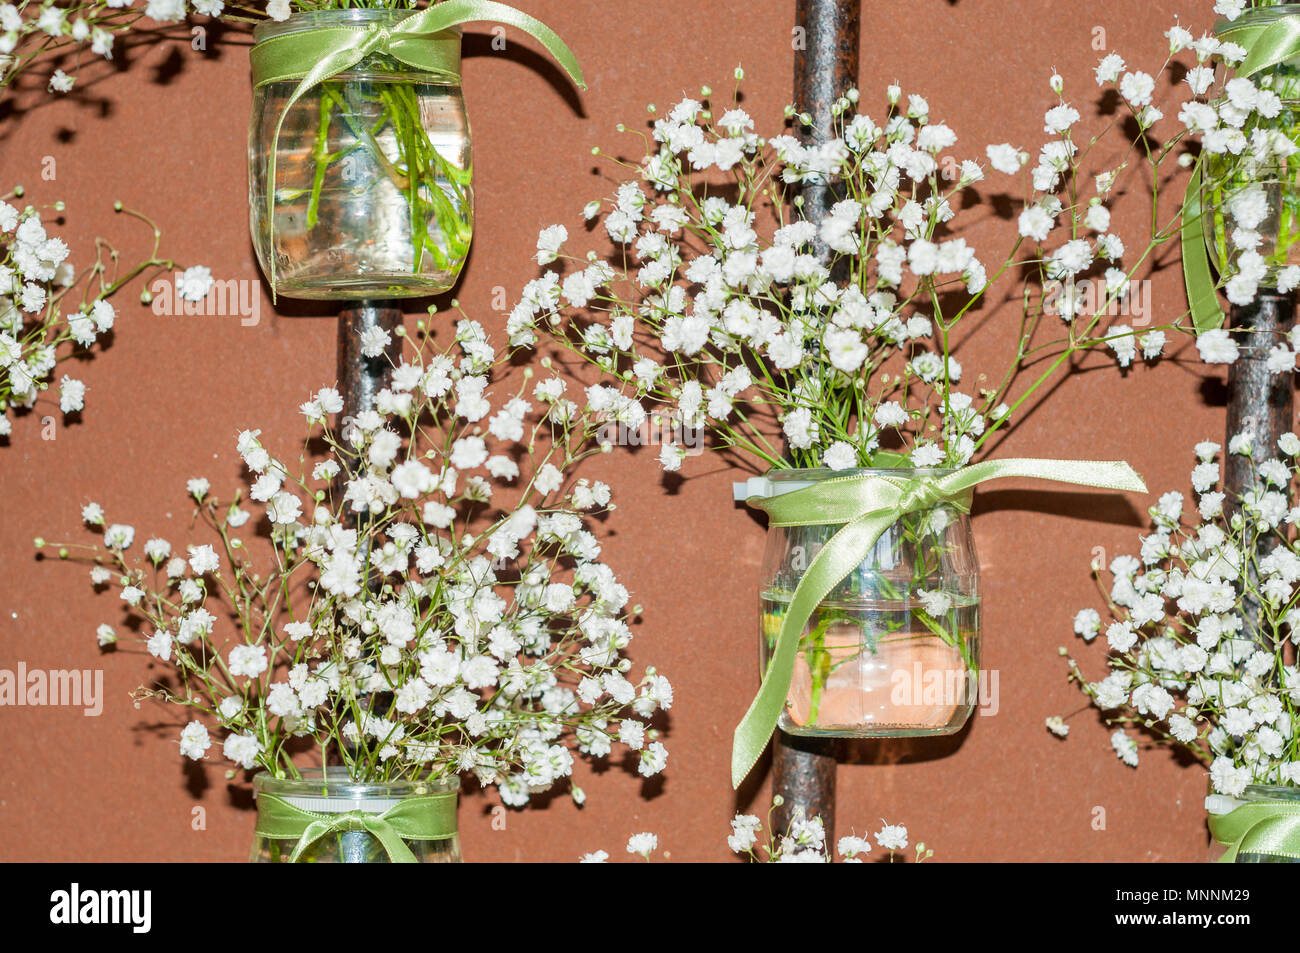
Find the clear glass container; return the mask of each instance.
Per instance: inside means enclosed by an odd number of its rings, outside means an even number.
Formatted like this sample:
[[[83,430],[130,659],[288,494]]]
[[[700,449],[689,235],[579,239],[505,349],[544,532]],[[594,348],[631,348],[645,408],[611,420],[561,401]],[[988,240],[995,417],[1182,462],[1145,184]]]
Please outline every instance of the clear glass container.
[[[343,767],[304,770],[302,779],[277,779],[263,773],[254,777],[255,797],[263,793],[274,794],[297,808],[321,814],[333,814],[357,811],[381,815],[403,799],[423,795],[459,791],[459,780],[454,778],[437,781],[356,782],[351,780]],[[387,863],[389,859],[381,842],[366,830],[328,834],[313,843],[298,858],[299,863]],[[409,840],[405,842],[420,863],[460,863],[461,859],[458,835],[440,840]],[[287,863],[297,844],[297,839],[270,838],[257,835],[254,840],[250,861],[254,863]]]
[[[298,80],[266,83],[255,90],[249,139],[250,224],[253,243],[263,272],[273,280],[278,294],[309,299],[403,298],[439,294],[453,287],[467,256],[474,228],[470,129],[460,86],[445,77],[418,71],[386,55],[372,54],[350,69],[309,90],[288,110],[276,144],[276,126]],[[340,24],[394,24],[412,14],[410,10],[338,9],[295,14],[284,21],[261,23],[253,33],[257,43],[287,33]],[[268,219],[269,156],[276,149],[275,196]]]
[[[968,514],[950,503],[906,516],[885,531],[869,556],[835,588],[812,615],[800,641],[792,681],[779,725],[792,735],[836,737],[895,737],[941,735],[957,732],[978,704],[979,640],[979,568]],[[760,589],[761,632],[760,647],[764,672],[796,586],[818,551],[840,527],[834,524],[769,528]],[[769,471],[774,493],[789,492],[829,478],[866,473],[943,475],[944,470],[788,470]]]
[[[1257,228],[1262,241],[1256,249],[1270,265],[1265,287],[1275,280],[1279,268],[1300,263],[1300,164],[1295,157],[1279,162],[1257,163],[1248,147],[1239,154],[1207,155],[1202,202],[1204,210],[1203,225],[1213,260],[1220,266],[1230,258],[1230,236],[1236,225],[1228,209],[1233,196],[1252,186],[1263,186],[1269,214]],[[1300,57],[1294,57],[1249,77],[1257,87],[1275,92],[1283,102],[1278,116],[1267,119],[1252,111],[1241,130],[1249,138],[1256,129],[1276,130],[1300,148]],[[1271,23],[1285,17],[1300,16],[1300,4],[1285,4],[1249,9],[1234,21],[1219,21],[1215,34],[1231,41],[1234,28]]]

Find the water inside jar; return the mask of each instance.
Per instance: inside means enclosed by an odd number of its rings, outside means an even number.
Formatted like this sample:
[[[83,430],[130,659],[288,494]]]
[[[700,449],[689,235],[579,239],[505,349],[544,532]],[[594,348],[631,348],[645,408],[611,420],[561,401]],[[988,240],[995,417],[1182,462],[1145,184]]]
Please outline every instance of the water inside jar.
[[[264,270],[274,255],[278,293],[303,298],[406,297],[442,293],[453,286],[469,251],[473,223],[469,133],[459,89],[380,74],[363,74],[325,82],[290,107],[278,140],[273,234],[266,221],[267,154],[275,140],[275,125],[296,83],[271,83],[258,92],[260,125],[253,143],[251,205],[253,235]]]
[[[949,606],[940,614],[931,614],[921,602],[906,600],[860,600],[822,603],[812,615],[800,640],[782,726],[797,734],[837,733],[865,737],[947,734],[963,726],[978,700],[978,661],[974,648],[978,625],[979,600],[957,593],[948,593]],[[789,592],[766,592],[761,601],[764,635],[769,652],[790,603]]]

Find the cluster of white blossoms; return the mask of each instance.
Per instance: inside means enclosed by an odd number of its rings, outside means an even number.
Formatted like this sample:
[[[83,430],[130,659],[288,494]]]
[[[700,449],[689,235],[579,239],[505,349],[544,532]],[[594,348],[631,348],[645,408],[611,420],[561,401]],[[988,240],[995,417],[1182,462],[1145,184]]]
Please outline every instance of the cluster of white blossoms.
[[[111,302],[101,299],[67,319],[56,306],[61,292],[74,285],[77,273],[69,259],[70,250],[62,239],[49,236],[38,211],[30,207],[21,212],[8,203],[0,202],[0,232],[4,259],[0,263],[0,436],[7,436],[13,427],[8,412],[12,407],[30,408],[48,383],[58,362],[60,346],[71,340],[81,347],[91,347],[99,335],[111,329],[116,316]],[[60,408],[65,414],[79,411],[84,407],[85,384],[65,375],[60,384]]]
[[[933,117],[925,98],[890,86],[881,113],[869,114],[852,89],[836,105],[835,138],[810,144],[788,134],[760,138],[753,119],[736,105],[716,115],[708,100],[685,99],[653,122],[652,150],[610,198],[588,204],[585,218],[602,223],[612,254],[566,252],[568,229],[556,224],[540,232],[536,260],[548,269],[526,286],[508,321],[513,342],[532,344],[541,330],[602,368],[619,386],[593,388],[591,401],[635,422],[651,412],[714,433],[720,442],[780,466],[774,433],[779,427],[796,466],[878,466],[883,450],[916,466],[960,465],[1042,382],[1020,388],[1017,373],[1027,360],[1061,359],[1104,343],[1121,367],[1162,355],[1166,329],[1137,330],[1120,322],[1132,276],[1123,266],[1127,243],[1112,230],[1108,201],[1124,166],[1091,174],[1081,165],[1079,113],[1063,96],[1063,82],[1052,76],[1055,103],[1044,115],[1045,140],[1032,167],[1029,153],[1007,143],[988,146],[978,158],[958,158],[956,133]],[[997,387],[961,389],[972,377],[950,350],[956,325],[989,297],[998,276],[1013,275],[1017,302],[1027,273],[1031,285],[1012,365]],[[975,192],[1004,189],[999,182],[981,184],[991,171],[1012,191],[1029,190],[1014,212],[1010,253],[988,263],[959,231],[975,210],[986,220],[987,201]],[[1146,138],[1160,114],[1150,102],[1155,82],[1147,73],[1125,72],[1111,55],[1114,77]],[[832,180],[841,198],[821,222],[805,217],[795,191],[809,181]],[[1177,235],[1177,216],[1127,253],[1138,269],[1152,247]],[[680,466],[684,448],[666,442],[659,458],[667,470]],[[1165,157],[1152,149],[1153,166]]]
[[[1291,158],[1300,148],[1300,134],[1291,105],[1300,93],[1300,79],[1286,65],[1247,77],[1235,77],[1226,82],[1216,104],[1198,100],[1185,104],[1178,116],[1199,139],[1208,162],[1204,164],[1205,187],[1223,279],[1223,290],[1232,304],[1251,304],[1262,284],[1286,293],[1300,284],[1300,267],[1288,264],[1288,250],[1300,235],[1300,211],[1290,198]],[[1194,95],[1203,96],[1213,83],[1215,60],[1233,69],[1245,60],[1247,48],[1205,36],[1190,46],[1196,49],[1197,66],[1186,77]],[[1243,0],[1218,0],[1213,9],[1231,22],[1242,15],[1249,5]],[[1212,342],[1209,360],[1227,363],[1226,352]],[[1275,7],[1276,3],[1251,3],[1249,7]]]
[[[1295,488],[1300,466],[1300,437],[1287,432],[1276,447],[1254,447],[1243,435],[1230,440],[1228,452],[1250,458],[1256,485],[1238,501],[1226,500],[1220,485],[1219,444],[1198,443],[1191,483],[1198,496],[1195,512],[1187,513],[1182,493],[1167,492],[1151,510],[1154,531],[1142,539],[1138,556],[1119,556],[1110,562],[1109,612],[1105,618],[1093,608],[1078,612],[1073,630],[1088,643],[1102,635],[1109,646],[1109,675],[1090,682],[1072,659],[1070,673],[1110,723],[1117,726],[1111,745],[1123,762],[1136,767],[1139,755],[1134,729],[1163,744],[1189,752],[1208,767],[1214,792],[1237,798],[1249,783],[1300,784],[1300,742],[1296,735],[1296,711],[1300,703],[1300,670],[1296,663],[1296,647],[1300,642],[1300,545],[1294,537],[1300,514]],[[1049,719],[1049,729],[1063,737],[1067,730],[1060,719]]]
[[[214,17],[220,16],[224,7],[223,0],[165,0],[148,0],[141,6],[135,7],[132,0],[70,0],[62,3],[0,3],[0,89],[9,86],[21,72],[35,61],[71,55],[86,49],[94,56],[112,60],[116,39],[127,32],[143,17],[165,25],[185,20],[190,11]],[[47,81],[50,92],[66,93],[73,88],[77,77],[60,68],[51,73]]]
[[[775,838],[769,835],[760,844],[763,822],[757,815],[737,814],[731,822],[731,833],[726,840],[730,849],[754,862],[783,863],[830,863],[831,858],[823,823],[820,817],[806,818],[801,809],[797,809],[786,832]],[[908,847],[908,832],[906,827],[882,821],[882,828],[874,835],[877,847],[885,851],[890,863]],[[865,863],[874,850],[870,837],[850,835],[839,839],[835,849],[843,863]],[[648,862],[659,845],[658,835],[650,832],[641,832],[630,837],[626,846],[627,853],[641,857]],[[582,855],[580,863],[603,863],[609,860],[609,854],[602,849]],[[934,855],[923,843],[915,847],[914,861],[923,863]]]
[[[0,201],[0,438],[12,433],[11,410],[32,408],[42,392],[52,385],[55,370],[60,360],[93,347],[99,338],[113,329],[117,314],[109,299],[128,282],[153,269],[171,267],[172,263],[158,258],[158,233],[156,229],[152,256],[123,273],[116,268],[116,253],[103,239],[96,241],[97,257],[93,265],[80,275],[71,260],[69,247],[61,238],[50,235],[38,209],[28,206],[21,211],[7,202]],[[81,380],[63,374],[58,381],[59,407],[64,415],[82,411],[87,387]],[[58,202],[52,208],[61,212],[64,203]]]
[[[1248,53],[1243,46],[1206,35],[1194,41],[1186,32],[1174,40],[1179,48],[1193,49],[1197,63],[1184,78],[1194,97],[1182,105],[1178,117],[1190,136],[1200,141],[1202,152],[1201,170],[1207,230],[1212,234],[1226,298],[1235,305],[1245,305],[1254,300],[1262,284],[1286,293],[1300,285],[1300,267],[1287,264],[1287,250],[1296,239],[1297,211],[1279,194],[1293,156],[1300,150],[1300,131],[1295,128],[1293,111],[1284,104],[1300,94],[1300,83],[1286,71],[1265,71],[1252,77],[1232,77],[1215,89],[1216,64],[1231,69],[1240,65]],[[1228,362],[1236,356],[1223,348],[1224,332],[1214,332],[1201,348],[1205,361]],[[1240,14],[1222,10],[1232,19]]]
[[[96,586],[115,586],[130,615],[142,620],[148,653],[175,666],[177,689],[160,686],[142,692],[176,704],[191,718],[179,736],[181,754],[201,760],[215,743],[236,766],[291,777],[299,755],[341,763],[360,781],[467,774],[498,788],[506,805],[523,806],[531,795],[567,783],[575,800],[586,797],[571,781],[575,751],[595,759],[614,758],[648,778],[663,770],[668,754],[651,719],[673,703],[672,685],[652,668],[631,679],[628,592],[605,562],[588,518],[612,508],[609,486],[572,475],[576,463],[594,453],[595,422],[564,396],[565,383],[553,377],[500,399],[490,392],[492,372],[511,358],[495,350],[477,322],[461,320],[452,346],[439,350],[426,341],[392,370],[391,386],[341,431],[328,424],[344,405],[336,390],[323,389],[302,405],[309,441],[286,459],[300,459],[298,475],[250,429],[239,433],[237,444],[249,486],[227,501],[216,498],[207,479],[193,478],[187,487],[212,538],[180,548],[158,537],[143,542],[143,560],[127,560],[135,529],[108,522],[101,507],[89,503],[82,517],[105,534],[91,573]],[[390,341],[382,328],[363,343],[380,354]],[[104,625],[100,643],[116,641],[116,632]]]

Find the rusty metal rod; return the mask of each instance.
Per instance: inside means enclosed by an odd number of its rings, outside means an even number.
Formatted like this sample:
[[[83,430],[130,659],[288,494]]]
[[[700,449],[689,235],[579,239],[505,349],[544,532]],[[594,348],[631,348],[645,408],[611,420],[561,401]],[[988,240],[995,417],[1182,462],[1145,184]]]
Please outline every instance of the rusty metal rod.
[[[796,19],[794,69],[794,103],[798,111],[811,117],[811,122],[799,130],[804,141],[824,141],[834,136],[833,106],[837,99],[858,82],[861,0],[796,0]],[[822,819],[829,844],[835,841],[835,787],[838,746],[833,739],[797,738],[778,731],[774,739],[772,792],[784,801],[773,813],[774,830],[784,833],[797,809]],[[803,217],[819,224],[838,198],[833,182],[806,182],[801,189]],[[819,240],[815,251],[826,262],[829,252]]]
[[[1295,300],[1293,295],[1263,289],[1250,305],[1231,307],[1229,326],[1240,347],[1239,356],[1229,369],[1225,446],[1237,433],[1250,435],[1253,457],[1230,454],[1224,455],[1225,507],[1234,508],[1236,498],[1252,489],[1258,481],[1256,470],[1259,463],[1280,456],[1278,437],[1292,429],[1294,416],[1294,383],[1292,374],[1273,374],[1266,366],[1268,352],[1275,343],[1283,342],[1295,323]],[[1260,607],[1257,599],[1248,595],[1243,602],[1245,634],[1264,650],[1273,651],[1271,640],[1260,626]],[[1266,556],[1274,547],[1277,540],[1265,537],[1260,540],[1256,559]],[[1248,570],[1250,587],[1258,588],[1257,562],[1251,560]]]
[[[345,438],[349,429],[360,414],[375,408],[377,395],[390,384],[393,366],[400,360],[402,340],[395,332],[403,323],[403,313],[393,302],[364,300],[345,304],[340,313],[338,324],[338,387],[344,402],[339,418],[338,433]],[[345,831],[340,834],[340,852],[344,863],[361,863],[366,861],[373,843],[373,837],[365,831]],[[362,353],[362,334],[369,329],[377,327],[389,332],[390,342],[384,354],[371,358]],[[336,500],[341,500],[344,492],[343,478],[341,473],[333,489]],[[347,525],[356,527],[356,516],[345,507],[343,518]],[[367,544],[364,531],[358,531],[359,543],[363,546]]]
[[[395,332],[403,323],[403,312],[391,302],[364,300],[346,304],[340,312],[338,344],[338,370],[339,388],[344,400],[341,418],[342,430],[363,411],[374,408],[376,395],[390,384],[392,367],[400,360],[402,342]],[[376,326],[388,332],[391,339],[386,353],[372,359],[362,354],[362,333]]]

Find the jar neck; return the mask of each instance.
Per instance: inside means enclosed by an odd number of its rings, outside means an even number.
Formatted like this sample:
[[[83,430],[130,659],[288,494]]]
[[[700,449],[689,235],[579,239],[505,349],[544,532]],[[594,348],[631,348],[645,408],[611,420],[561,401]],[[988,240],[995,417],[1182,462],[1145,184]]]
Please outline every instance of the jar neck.
[[[874,475],[898,478],[929,477],[940,478],[956,472],[956,468],[909,468],[849,468],[837,470],[828,468],[783,468],[770,468],[764,475],[775,483],[784,480],[822,480],[850,476]]]
[[[1246,10],[1234,20],[1220,19],[1214,24],[1214,33],[1216,37],[1246,25],[1263,25],[1283,19],[1289,16],[1300,15],[1300,3],[1289,3],[1265,7],[1254,7]]]
[[[253,36],[255,42],[260,42],[273,37],[328,27],[351,26],[364,27],[374,23],[392,26],[420,12],[415,9],[362,8],[349,8],[311,11],[295,13],[283,21],[265,21],[254,27]],[[452,27],[449,32],[460,33],[460,27]]]
[[[433,780],[408,779],[389,781],[362,781],[350,779],[345,767],[333,766],[323,770],[319,768],[303,770],[301,778],[275,778],[263,771],[254,777],[254,791],[258,794],[265,793],[292,800],[304,799],[351,804],[364,801],[399,801],[406,798],[456,792],[459,788],[459,779],[455,777]]]
[[[863,477],[876,476],[897,481],[907,481],[925,478],[936,480],[956,472],[955,468],[852,468],[840,470],[825,468],[806,469],[794,468],[775,468],[768,471],[758,483],[765,481],[766,495],[777,496],[814,486],[827,481],[852,477]]]
[[[1281,785],[1249,784],[1243,793],[1242,800],[1249,802],[1268,801],[1287,801],[1300,802],[1300,786],[1292,785]]]

